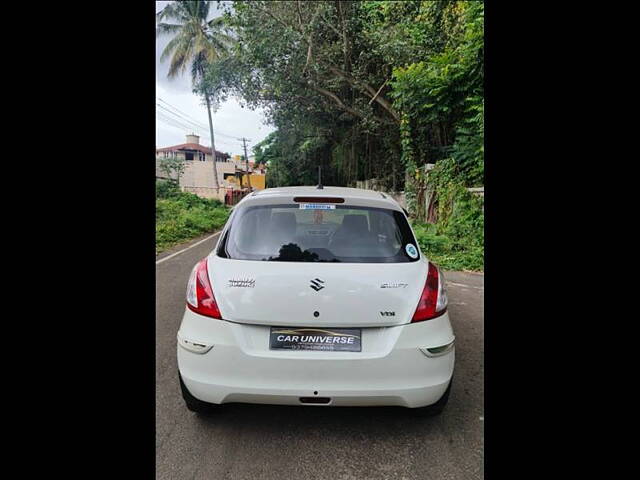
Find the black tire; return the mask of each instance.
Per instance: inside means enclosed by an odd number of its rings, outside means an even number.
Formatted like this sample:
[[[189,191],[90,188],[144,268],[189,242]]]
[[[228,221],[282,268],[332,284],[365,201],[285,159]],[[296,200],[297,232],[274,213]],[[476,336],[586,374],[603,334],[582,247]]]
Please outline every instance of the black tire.
[[[193,396],[188,390],[179,374],[179,378],[182,395],[188,409],[193,412],[200,414],[207,414],[215,412],[219,406],[219,405],[214,404],[202,401]]]
[[[446,390],[440,399],[436,403],[424,407],[420,407],[411,409],[411,413],[416,416],[423,417],[429,417],[439,415],[444,409],[448,401],[453,381],[451,380]]]

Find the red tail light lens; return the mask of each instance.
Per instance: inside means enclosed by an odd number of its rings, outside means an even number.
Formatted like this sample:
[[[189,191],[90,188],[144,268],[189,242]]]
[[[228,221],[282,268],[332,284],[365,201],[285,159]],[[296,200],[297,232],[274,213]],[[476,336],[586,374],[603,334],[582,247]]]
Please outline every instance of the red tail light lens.
[[[446,312],[447,302],[446,291],[444,285],[444,278],[438,268],[429,261],[426,283],[412,319],[412,323],[426,320],[438,317]]]
[[[187,305],[189,309],[198,314],[218,319],[222,318],[209,280],[207,262],[207,257],[199,262],[193,269],[189,282],[187,290]]]

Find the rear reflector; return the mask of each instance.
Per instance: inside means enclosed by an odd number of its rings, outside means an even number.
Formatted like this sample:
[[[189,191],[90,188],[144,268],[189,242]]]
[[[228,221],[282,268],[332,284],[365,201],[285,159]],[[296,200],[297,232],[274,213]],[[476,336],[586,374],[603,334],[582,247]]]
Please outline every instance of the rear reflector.
[[[450,352],[454,347],[454,340],[449,343],[441,346],[435,347],[421,347],[420,349],[426,356],[431,357],[436,357],[444,355]]]
[[[344,198],[332,197],[294,197],[294,202],[307,203],[344,203]]]
[[[213,347],[213,345],[208,345],[201,343],[197,342],[193,342],[183,338],[178,334],[177,339],[180,346],[193,353],[203,354],[209,352]]]

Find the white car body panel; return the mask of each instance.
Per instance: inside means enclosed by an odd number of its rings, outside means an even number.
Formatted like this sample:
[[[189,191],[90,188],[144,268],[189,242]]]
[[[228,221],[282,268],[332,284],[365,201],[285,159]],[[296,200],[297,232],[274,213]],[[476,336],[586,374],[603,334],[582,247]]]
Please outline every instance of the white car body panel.
[[[269,327],[240,324],[201,316],[187,310],[178,336],[214,346],[205,354],[195,354],[178,346],[178,361],[183,381],[193,396],[201,400],[217,404],[233,402],[301,405],[300,397],[330,397],[331,401],[327,406],[401,406],[413,408],[429,405],[436,402],[446,390],[453,372],[455,351],[431,359],[421,352],[420,348],[444,345],[452,342],[454,338],[447,314],[431,320],[402,326],[363,329],[362,352],[278,351],[269,350]]]
[[[177,338],[212,347],[205,353],[194,353],[178,345],[178,367],[185,385],[193,396],[203,401],[218,404],[233,402],[301,405],[300,397],[329,397],[331,402],[313,406],[371,406],[394,405],[414,408],[434,404],[447,389],[453,373],[455,352],[453,348],[441,356],[428,356],[419,349],[440,347],[455,342],[448,314],[420,322],[410,323],[425,284],[429,261],[420,253],[419,261],[402,263],[338,263],[253,261],[222,258],[216,255],[217,247],[208,257],[209,278],[223,320],[202,316],[186,308]],[[269,350],[269,334],[271,326],[345,328],[362,328],[361,352]],[[293,203],[294,196],[335,196],[345,198],[344,205],[371,206],[401,211],[401,207],[389,197],[376,192],[345,188],[325,187],[322,191],[312,187],[290,187],[281,189],[267,189],[247,197],[237,205]],[[322,278],[324,288],[318,291],[310,288],[310,280]],[[220,238],[224,235],[233,219],[232,215]]]
[[[358,327],[389,326],[409,323],[414,312],[425,284],[427,265],[425,260],[409,263],[392,263],[388,264],[275,262],[235,260],[210,255],[208,268],[213,290],[223,318],[231,321],[264,325],[297,326]],[[232,286],[231,280],[244,280],[256,281],[253,287]],[[316,291],[310,287],[310,281],[318,277],[325,282],[321,290]],[[391,312],[393,316],[383,316],[380,312]],[[313,317],[316,310],[320,316]]]

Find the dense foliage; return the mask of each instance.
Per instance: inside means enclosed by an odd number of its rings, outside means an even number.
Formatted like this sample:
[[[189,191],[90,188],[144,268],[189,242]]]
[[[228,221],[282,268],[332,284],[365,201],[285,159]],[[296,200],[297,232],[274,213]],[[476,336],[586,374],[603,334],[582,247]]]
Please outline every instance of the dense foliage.
[[[448,240],[453,252],[471,251],[483,243],[483,213],[481,200],[470,195],[465,188],[484,185],[484,46],[484,4],[480,1],[397,1],[334,1],[234,2],[226,7],[225,20],[236,41],[232,54],[207,69],[199,88],[216,88],[221,95],[234,94],[250,107],[263,107],[277,130],[253,149],[258,159],[269,163],[268,186],[316,184],[318,166],[322,166],[323,184],[354,186],[357,180],[376,179],[387,191],[405,190],[408,209],[415,219],[434,223],[430,230]],[[473,261],[474,268],[480,269],[482,261]],[[428,173],[424,167],[428,164],[436,164]],[[428,205],[436,205],[432,216],[428,210]]]
[[[181,192],[173,181],[157,181],[156,186],[156,254],[176,244],[206,233],[210,233],[223,226],[229,216],[230,210],[217,200],[201,198],[194,194]]]

